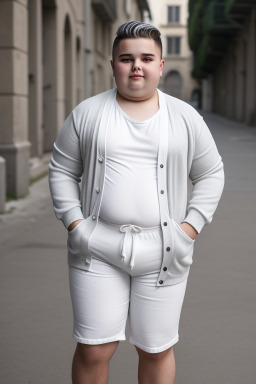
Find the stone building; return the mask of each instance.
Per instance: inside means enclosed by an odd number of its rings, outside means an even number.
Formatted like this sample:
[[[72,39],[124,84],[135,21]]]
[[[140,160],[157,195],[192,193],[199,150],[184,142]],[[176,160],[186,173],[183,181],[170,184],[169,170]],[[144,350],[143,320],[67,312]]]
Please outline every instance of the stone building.
[[[190,0],[190,44],[194,52],[195,58],[194,72],[196,77],[202,80],[202,104],[203,110],[217,113],[230,118],[252,125],[256,125],[256,0],[207,0],[207,2],[200,0]],[[204,20],[204,25],[201,24],[201,20]]]
[[[85,98],[101,92],[114,86],[114,82],[110,63],[112,47],[112,43],[119,25],[128,21],[137,20],[148,21],[150,11],[147,0],[111,0],[109,1],[93,0],[87,2],[87,6],[85,14],[85,40],[84,59],[85,71],[84,82]]]
[[[0,154],[6,161],[7,189],[8,194],[15,196],[21,196],[27,194],[30,176],[29,163],[30,158],[41,158],[44,153],[51,151],[53,141],[61,124],[71,109],[83,96],[82,80],[83,76],[82,54],[84,25],[83,0],[70,1],[48,0],[6,0],[0,2],[0,107],[1,111],[0,124],[1,128],[0,139]]]
[[[193,63],[192,62],[193,56],[188,44],[187,31],[188,7],[188,0],[151,0],[149,1],[152,17],[152,24],[156,26],[161,32],[163,47],[163,57],[165,61],[164,73],[158,88],[171,95],[177,97],[185,101],[189,102],[193,101],[196,106],[199,102],[200,94],[200,87],[198,83],[191,75]]]
[[[85,98],[114,86],[109,62],[111,55],[111,43],[118,25],[132,19],[144,19],[150,13],[147,0],[4,0],[0,0],[0,211],[4,209],[2,203],[6,188],[8,195],[19,197],[28,193],[29,180],[47,170],[49,158],[55,138],[63,122],[75,105]]]

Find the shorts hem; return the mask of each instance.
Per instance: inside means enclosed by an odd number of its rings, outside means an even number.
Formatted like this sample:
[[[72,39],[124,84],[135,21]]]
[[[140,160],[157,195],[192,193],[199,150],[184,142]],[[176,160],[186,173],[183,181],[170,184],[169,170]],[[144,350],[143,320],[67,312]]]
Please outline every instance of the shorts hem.
[[[82,344],[95,345],[105,344],[110,342],[126,340],[126,339],[125,335],[118,336],[114,336],[109,338],[101,339],[87,339],[79,337],[73,334],[72,335],[73,339],[78,342]]]
[[[157,353],[162,352],[166,350],[171,347],[179,341],[179,335],[177,335],[172,341],[160,347],[156,347],[152,348],[144,346],[139,343],[137,343],[131,336],[129,340],[129,341],[136,346],[142,350],[149,353]]]

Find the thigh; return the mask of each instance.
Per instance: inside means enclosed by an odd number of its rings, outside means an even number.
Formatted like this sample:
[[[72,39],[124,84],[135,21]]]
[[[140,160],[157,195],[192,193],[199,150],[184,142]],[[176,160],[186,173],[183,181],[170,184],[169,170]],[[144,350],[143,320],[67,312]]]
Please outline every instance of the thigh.
[[[179,323],[181,311],[186,289],[187,280],[175,285],[170,286],[158,287],[155,285],[159,273],[149,275],[132,277],[131,286],[130,311],[129,316],[131,332],[130,341],[138,347],[143,350],[150,353],[156,353],[161,352],[169,348],[179,340]]]
[[[71,267],[69,271],[70,288],[73,311],[73,317],[74,321],[73,328],[73,336],[76,341],[85,344],[101,344],[113,341],[125,339],[125,328],[129,306],[130,290],[130,276],[114,267],[100,260],[92,259],[92,263],[89,271],[84,271]]]

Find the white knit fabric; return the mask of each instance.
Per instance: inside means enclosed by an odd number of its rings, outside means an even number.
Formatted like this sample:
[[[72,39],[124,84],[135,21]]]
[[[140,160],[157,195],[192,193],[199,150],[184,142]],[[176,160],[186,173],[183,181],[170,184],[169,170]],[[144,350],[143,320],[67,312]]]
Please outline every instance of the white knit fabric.
[[[180,229],[180,223],[184,221],[190,223],[199,233],[206,224],[211,222],[221,196],[224,184],[223,164],[210,131],[200,115],[187,103],[165,94],[158,90],[160,105],[159,146],[157,168],[157,187],[163,239],[163,254],[161,268],[156,286],[163,286],[177,284],[188,277],[193,254],[193,241]],[[55,211],[57,218],[62,220],[66,228],[75,220],[86,219],[72,231],[68,233],[68,265],[89,271],[92,257],[88,247],[90,239],[98,222],[105,182],[106,159],[107,155],[106,138],[111,111],[115,106],[116,88],[88,99],[79,104],[72,112],[64,123],[54,145],[49,171],[49,182]],[[189,177],[193,186],[192,193],[189,199],[187,194]],[[145,189],[144,196],[148,193]]]
[[[121,224],[130,223],[146,227],[156,226],[160,224],[160,218],[157,185],[157,158],[159,143],[159,116],[160,110],[151,118],[144,121],[138,121],[131,118],[125,114],[116,101],[113,109],[110,118],[106,144],[106,173],[100,215],[102,219],[115,224]]]

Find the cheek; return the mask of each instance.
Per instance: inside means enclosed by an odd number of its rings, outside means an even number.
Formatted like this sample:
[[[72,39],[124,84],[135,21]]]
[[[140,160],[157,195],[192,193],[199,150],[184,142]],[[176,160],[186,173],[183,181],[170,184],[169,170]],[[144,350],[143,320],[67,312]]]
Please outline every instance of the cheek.
[[[160,75],[160,71],[159,67],[153,67],[155,68],[151,68],[146,71],[145,71],[147,76],[151,78],[157,79],[157,77],[158,79]]]
[[[125,72],[125,68],[119,67],[117,71],[118,74],[121,75],[125,74],[126,70]]]
[[[129,74],[129,70],[126,69],[128,68],[121,67],[117,68],[116,67],[115,76],[118,80],[124,80],[124,77],[127,76],[128,72]]]

